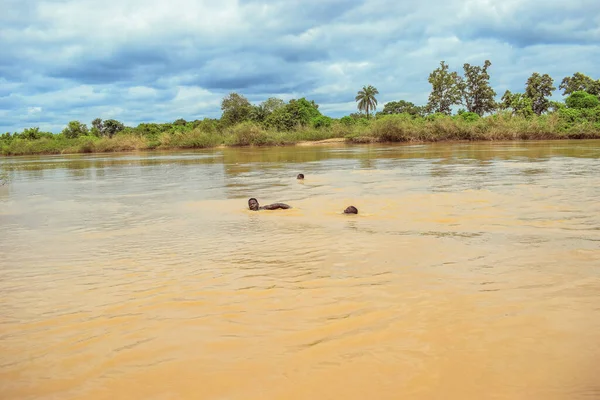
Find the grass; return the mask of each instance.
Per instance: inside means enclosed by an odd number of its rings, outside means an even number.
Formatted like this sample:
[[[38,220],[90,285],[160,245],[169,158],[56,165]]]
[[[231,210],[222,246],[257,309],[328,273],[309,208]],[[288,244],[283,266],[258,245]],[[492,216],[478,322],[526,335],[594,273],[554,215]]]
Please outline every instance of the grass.
[[[228,128],[222,132],[197,128],[180,132],[168,132],[146,136],[131,134],[119,134],[112,138],[81,137],[74,139],[67,139],[59,135],[53,138],[0,140],[0,154],[5,155],[19,155],[115,152],[160,149],[210,148],[220,146],[275,146],[290,145],[304,141],[316,141],[334,138],[342,138],[351,143],[396,142],[482,141],[538,140],[561,139],[600,139],[600,123],[582,121],[578,122],[568,122],[554,114],[525,118],[498,114],[468,122],[459,116],[451,117],[441,117],[413,118],[407,115],[390,115],[363,123],[347,125],[337,122],[326,128],[315,128],[303,127],[287,132],[269,130],[258,124],[246,122]]]

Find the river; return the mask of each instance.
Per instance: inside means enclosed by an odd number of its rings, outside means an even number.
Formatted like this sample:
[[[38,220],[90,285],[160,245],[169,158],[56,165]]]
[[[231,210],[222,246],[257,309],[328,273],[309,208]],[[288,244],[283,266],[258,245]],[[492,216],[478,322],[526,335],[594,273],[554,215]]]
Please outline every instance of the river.
[[[4,399],[449,399],[600,399],[600,141],[545,142],[237,148],[196,151],[0,158],[0,169],[8,172],[9,184],[0,187],[0,397]],[[246,205],[251,196],[263,204],[282,201],[294,207],[288,210],[251,212]],[[359,215],[342,215],[349,204],[358,207]],[[297,173],[305,173],[305,181],[296,180]]]

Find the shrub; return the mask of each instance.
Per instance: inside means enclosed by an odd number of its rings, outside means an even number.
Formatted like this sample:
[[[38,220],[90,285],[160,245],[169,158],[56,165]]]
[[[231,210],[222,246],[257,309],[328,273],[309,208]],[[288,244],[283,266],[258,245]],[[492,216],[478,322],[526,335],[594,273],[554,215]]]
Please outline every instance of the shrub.
[[[584,91],[576,91],[566,98],[565,101],[567,107],[574,109],[587,109],[594,108],[600,106],[600,99],[596,96],[588,93]]]

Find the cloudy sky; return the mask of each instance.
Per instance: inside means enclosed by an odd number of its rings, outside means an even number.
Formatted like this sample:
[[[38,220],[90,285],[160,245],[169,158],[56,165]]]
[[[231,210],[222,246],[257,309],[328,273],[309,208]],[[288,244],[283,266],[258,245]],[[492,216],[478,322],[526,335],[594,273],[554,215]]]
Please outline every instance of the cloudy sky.
[[[444,59],[453,70],[461,70],[464,62],[480,65],[489,58],[492,85],[500,97],[505,90],[520,91],[531,72],[548,73],[557,81],[578,71],[600,79],[600,0],[271,0],[0,0],[0,133],[35,126],[58,133],[70,119],[88,123],[95,118],[113,118],[134,126],[140,122],[169,122],[181,117],[189,120],[220,116],[220,99],[231,91],[243,94],[254,104],[274,95],[286,99],[304,97],[315,100],[325,114],[336,117],[356,110],[354,95],[363,85],[372,84],[380,90],[379,103],[403,99],[424,105],[429,92],[428,74]]]

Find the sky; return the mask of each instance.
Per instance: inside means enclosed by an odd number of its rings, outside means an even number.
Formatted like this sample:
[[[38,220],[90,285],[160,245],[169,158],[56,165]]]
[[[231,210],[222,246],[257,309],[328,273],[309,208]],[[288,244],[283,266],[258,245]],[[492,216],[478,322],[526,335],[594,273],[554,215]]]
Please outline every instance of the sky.
[[[13,132],[36,126],[45,131],[60,132],[71,119],[89,124],[95,118],[116,119],[134,127],[141,122],[171,122],[179,118],[190,120],[219,117],[221,98],[232,92],[240,93],[256,104],[270,97],[288,99],[305,97],[318,103],[323,113],[336,118],[356,111],[355,94],[366,84],[378,88],[379,111],[387,101],[406,100],[421,106],[426,103],[431,87],[426,79],[443,59],[454,70],[461,72],[464,63],[480,65],[489,58],[491,83],[499,99],[506,90],[523,91],[526,80],[535,71],[553,76],[557,88],[563,77],[579,72],[600,79],[600,0],[403,0],[0,0],[0,132]],[[552,97],[562,99],[558,89]]]

